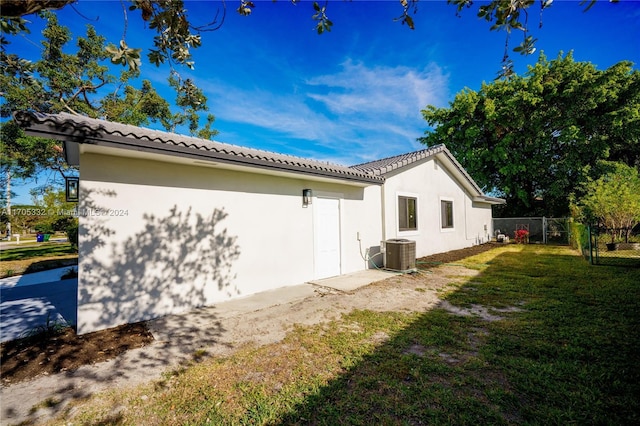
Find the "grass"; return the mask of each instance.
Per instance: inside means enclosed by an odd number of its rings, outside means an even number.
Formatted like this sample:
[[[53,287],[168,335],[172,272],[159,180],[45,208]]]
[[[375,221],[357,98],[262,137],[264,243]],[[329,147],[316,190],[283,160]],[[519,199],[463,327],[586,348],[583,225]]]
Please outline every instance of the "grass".
[[[42,257],[46,257],[65,256],[71,254],[77,254],[77,250],[73,248],[70,243],[39,243],[38,246],[19,247],[1,250],[0,255],[0,261],[27,260]]]
[[[0,253],[0,278],[27,273],[36,272],[77,264],[77,249],[73,247],[70,243],[40,243],[36,246],[31,246],[3,249]]]
[[[129,390],[119,389],[100,394],[65,411],[78,424],[153,424],[176,425],[261,424],[265,425],[296,424],[402,425],[407,424],[640,424],[640,269],[590,266],[577,254],[566,248],[539,246],[507,246],[460,262],[481,270],[481,274],[458,282],[456,289],[442,296],[458,307],[483,305],[504,319],[490,322],[474,316],[458,316],[440,308],[421,313],[354,311],[331,323],[294,328],[282,342],[260,347],[244,347],[228,358],[208,358],[195,354],[192,365],[169,373],[162,380]],[[426,288],[430,277],[424,275]]]

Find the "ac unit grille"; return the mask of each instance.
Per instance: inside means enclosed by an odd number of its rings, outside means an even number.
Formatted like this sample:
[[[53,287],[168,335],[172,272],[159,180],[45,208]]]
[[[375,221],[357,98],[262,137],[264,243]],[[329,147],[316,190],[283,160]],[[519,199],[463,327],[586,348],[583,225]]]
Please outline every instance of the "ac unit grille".
[[[385,241],[385,268],[387,269],[404,272],[405,271],[414,270],[416,266],[416,250],[415,241],[412,241],[404,239],[393,239]]]

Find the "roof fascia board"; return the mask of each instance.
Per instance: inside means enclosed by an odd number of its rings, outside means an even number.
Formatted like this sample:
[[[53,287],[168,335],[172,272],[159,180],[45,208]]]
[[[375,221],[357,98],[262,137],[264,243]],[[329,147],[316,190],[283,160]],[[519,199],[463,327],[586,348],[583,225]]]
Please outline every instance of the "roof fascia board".
[[[494,197],[484,196],[478,196],[480,197],[475,197],[473,198],[473,202],[483,203],[493,205],[502,205],[506,204],[506,200],[504,199]]]
[[[54,126],[48,123],[32,122],[24,130],[27,135],[101,146],[166,155],[177,155],[195,160],[219,162],[234,165],[245,166],[311,176],[318,176],[348,182],[355,182],[382,185],[385,180],[379,176],[351,175],[287,164],[235,155],[209,151],[188,146],[171,145],[142,139],[133,139],[123,136],[95,131],[94,133],[79,130],[71,125]]]
[[[444,148],[436,154],[436,157],[442,161],[445,160],[449,165],[449,169],[454,172],[456,176],[461,183],[467,183],[464,186],[468,188],[470,193],[479,196],[483,196],[484,194],[482,190],[466,171],[461,164],[460,164],[446,147],[442,147]]]

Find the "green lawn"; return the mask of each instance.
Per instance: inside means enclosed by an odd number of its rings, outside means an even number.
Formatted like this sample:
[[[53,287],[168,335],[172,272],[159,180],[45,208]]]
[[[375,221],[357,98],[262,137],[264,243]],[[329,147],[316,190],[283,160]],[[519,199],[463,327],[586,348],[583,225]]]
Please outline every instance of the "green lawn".
[[[205,359],[186,369],[167,374],[164,380],[130,390],[117,389],[73,407],[73,421],[90,424],[161,424],[166,425],[239,424],[396,425],[429,424],[441,425],[528,424],[535,425],[640,424],[640,269],[592,266],[568,248],[532,246],[506,246],[461,262],[482,271],[445,296],[450,304],[462,308],[485,308],[503,319],[490,322],[474,316],[457,316],[442,308],[420,313],[355,311],[334,322],[308,327],[296,327],[281,343],[255,348],[245,348],[229,358]],[[113,407],[119,407],[117,417],[113,418]]]
[[[36,246],[32,245],[20,247],[14,247],[0,251],[0,278],[36,272],[77,264],[78,255],[77,248],[72,247],[71,243],[46,243],[42,242]]]
[[[47,257],[62,256],[70,254],[76,254],[77,250],[72,247],[70,243],[39,243],[37,246],[19,247],[4,249],[0,252],[0,261],[8,261],[34,259],[40,257]]]

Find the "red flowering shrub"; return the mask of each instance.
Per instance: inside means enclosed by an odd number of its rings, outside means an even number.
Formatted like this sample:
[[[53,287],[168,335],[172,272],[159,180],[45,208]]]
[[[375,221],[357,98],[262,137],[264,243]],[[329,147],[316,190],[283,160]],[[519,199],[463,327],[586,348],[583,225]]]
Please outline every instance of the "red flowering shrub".
[[[529,231],[525,229],[520,229],[515,231],[514,239],[516,243],[521,243],[523,244],[528,243],[529,233]]]

